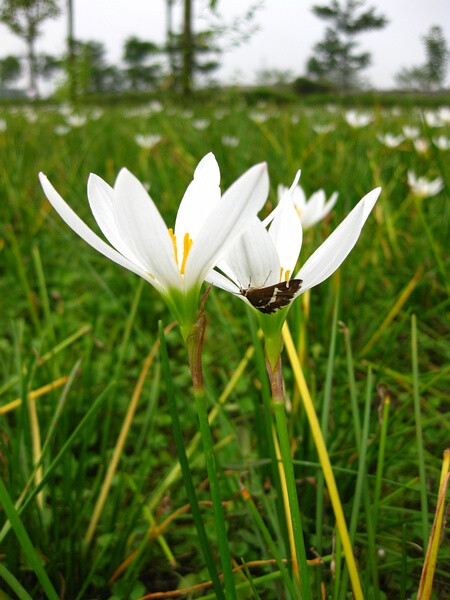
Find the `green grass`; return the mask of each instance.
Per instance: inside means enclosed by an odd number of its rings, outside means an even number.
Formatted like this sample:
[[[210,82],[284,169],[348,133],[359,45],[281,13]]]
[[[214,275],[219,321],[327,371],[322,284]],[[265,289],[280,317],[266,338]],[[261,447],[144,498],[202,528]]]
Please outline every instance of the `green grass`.
[[[322,426],[355,550],[365,598],[410,598],[417,590],[436,505],[442,456],[449,440],[448,281],[449,194],[447,186],[437,196],[414,203],[406,183],[408,168],[428,177],[448,176],[449,154],[431,145],[428,153],[419,156],[408,139],[397,149],[384,148],[376,139],[377,132],[400,132],[403,124],[418,124],[425,138],[450,133],[450,124],[436,131],[426,127],[417,111],[407,106],[397,112],[376,110],[373,124],[352,131],[340,114],[324,107],[262,106],[270,119],[258,125],[249,118],[250,110],[236,100],[231,106],[194,106],[194,117],[210,119],[209,128],[197,131],[182,110],[172,105],[157,113],[130,114],[125,107],[105,108],[101,117],[61,137],[53,129],[65,119],[58,111],[39,108],[32,123],[22,111],[2,110],[8,128],[0,134],[0,307],[0,407],[21,398],[20,406],[0,416],[0,475],[5,487],[0,492],[0,587],[8,597],[81,599],[100,598],[130,599],[209,581],[180,472],[164,479],[177,461],[169,408],[158,355],[151,364],[114,477],[90,543],[84,539],[143,364],[158,338],[158,319],[166,325],[173,320],[156,291],[88,247],[52,212],[37,181],[37,173],[42,170],[81,217],[95,228],[86,197],[87,177],[93,171],[112,184],[122,165],[151,185],[151,194],[170,227],[198,160],[211,149],[220,164],[223,190],[250,166],[267,160],[272,186],[267,211],[276,201],[276,184],[290,184],[298,167],[302,169],[301,183],[308,194],[320,188],[341,194],[331,217],[304,236],[302,263],[366,192],[379,185],[384,189],[355,249],[336,275],[311,291],[310,316],[306,319],[298,299],[287,319],[296,342],[304,327],[306,350],[303,366]],[[295,592],[291,572],[279,563],[289,552],[267,427],[268,389],[259,341],[243,302],[213,289],[206,306],[209,321],[204,360],[208,409],[212,410],[250,347],[256,347],[211,424],[231,554],[239,570],[235,575],[239,598],[290,598]],[[323,564],[308,567],[313,597],[318,599],[322,582],[328,599],[348,598],[350,586],[332,509],[305,414],[298,398],[288,359],[283,357],[286,392],[293,406],[288,418],[307,559],[321,555]],[[171,373],[185,445],[197,435],[197,419],[185,349],[176,327],[167,336]],[[193,481],[217,570],[221,570],[217,535],[199,440],[188,453]],[[448,534],[439,551],[434,588],[437,599],[450,597]],[[161,133],[162,141],[150,151],[138,148],[133,139],[136,132]],[[66,376],[66,383],[29,402],[30,392]],[[337,123],[332,133],[315,135],[313,123]],[[240,145],[232,149],[222,144],[223,135],[238,136]],[[211,587],[183,597],[213,597]],[[40,470],[35,466],[39,432],[42,454]],[[240,494],[241,485],[251,494],[251,502]],[[134,551],[136,559],[122,565]]]

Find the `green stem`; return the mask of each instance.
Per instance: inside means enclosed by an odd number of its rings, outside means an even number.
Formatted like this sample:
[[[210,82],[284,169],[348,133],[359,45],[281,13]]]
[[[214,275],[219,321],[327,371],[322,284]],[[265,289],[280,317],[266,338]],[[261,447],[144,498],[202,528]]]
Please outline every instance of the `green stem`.
[[[273,540],[271,535],[250,494],[246,488],[242,486],[241,491],[243,497],[258,527],[261,532],[266,543],[280,570],[281,575],[293,599],[297,596],[297,590],[285,566],[277,546]]]
[[[198,502],[192,479],[188,460],[184,444],[181,425],[177,405],[175,392],[171,375],[166,342],[163,326],[159,321],[160,350],[162,367],[166,385],[166,389],[171,417],[175,443],[186,491],[191,508],[192,514],[197,530],[199,541],[217,598],[221,599],[225,599],[214,561],[212,556]]]
[[[227,600],[236,600],[236,591],[234,578],[232,570],[231,556],[228,544],[227,533],[217,472],[218,471],[215,459],[211,432],[209,424],[205,393],[203,389],[196,389],[194,393],[205,459],[215,520],[215,524],[217,535],[225,586],[225,593]]]
[[[418,359],[417,346],[417,333],[416,316],[412,314],[411,329],[412,370],[413,380],[413,392],[416,434],[420,489],[421,509],[422,525],[422,530],[423,550],[426,551],[428,540],[428,519],[427,496],[425,465],[421,419],[419,388]]]
[[[311,600],[311,590],[309,580],[305,546],[303,536],[303,532],[296,487],[294,470],[290,450],[289,435],[287,426],[284,399],[283,383],[281,363],[281,357],[273,368],[269,360],[266,361],[272,392],[272,407],[274,412],[284,474],[286,483],[295,549],[300,582],[300,597],[304,600]]]
[[[7,518],[11,526],[15,533],[21,548],[25,556],[36,576],[48,600],[59,600],[59,597],[55,590],[43,565],[40,557],[36,551],[32,542],[15,508],[2,479],[0,479],[0,503],[3,508]]]
[[[390,392],[386,392],[383,398],[382,417],[379,447],[376,473],[373,506],[373,524],[375,531],[378,523],[378,516],[379,504],[381,493],[382,477],[383,473],[386,444],[388,420],[390,403]]]

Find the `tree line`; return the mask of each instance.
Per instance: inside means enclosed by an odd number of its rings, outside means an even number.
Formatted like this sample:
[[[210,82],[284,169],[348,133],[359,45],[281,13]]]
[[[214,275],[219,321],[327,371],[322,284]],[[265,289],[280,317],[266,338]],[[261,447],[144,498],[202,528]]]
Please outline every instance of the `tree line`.
[[[159,44],[132,36],[124,42],[121,67],[107,63],[105,46],[96,40],[82,41],[74,38],[74,0],[64,0],[67,23],[66,50],[63,56],[53,56],[37,52],[36,45],[45,21],[60,16],[63,10],[60,0],[0,0],[0,21],[25,42],[29,95],[35,97],[38,93],[38,79],[52,79],[59,73],[59,92],[71,99],[93,93],[129,91],[140,92],[162,87],[170,88],[185,95],[191,94],[194,78],[210,78],[220,65],[220,55],[229,47],[238,45],[247,40],[256,29],[255,16],[260,4],[256,0],[241,17],[230,23],[217,25],[197,32],[193,29],[194,0],[164,0],[166,8],[166,28],[164,44]],[[309,88],[338,90],[343,93],[361,86],[361,74],[371,63],[370,52],[360,50],[357,40],[364,32],[383,29],[388,23],[387,18],[372,7],[365,7],[365,0],[332,0],[325,4],[317,4],[312,7],[313,14],[327,23],[323,39],[316,44],[306,66],[306,77],[298,80],[305,82],[304,91]],[[423,65],[402,68],[395,78],[400,88],[430,91],[439,89],[445,81],[449,55],[447,44],[440,26],[433,26],[423,38],[426,60]],[[0,58],[0,86],[4,87],[19,79],[23,72],[23,58],[11,55]],[[177,3],[182,5],[182,29],[175,32],[173,26],[173,7]],[[212,14],[217,13],[218,0],[208,0],[208,7]]]

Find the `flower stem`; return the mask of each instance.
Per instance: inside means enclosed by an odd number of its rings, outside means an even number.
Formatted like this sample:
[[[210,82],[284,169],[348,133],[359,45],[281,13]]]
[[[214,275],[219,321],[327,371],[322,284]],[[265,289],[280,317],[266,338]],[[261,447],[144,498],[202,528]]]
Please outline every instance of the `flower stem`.
[[[159,325],[160,347],[162,368],[166,384],[166,389],[171,417],[175,443],[186,491],[191,508],[192,514],[197,530],[199,542],[203,552],[205,560],[214,588],[217,598],[224,600],[223,592],[207,538],[204,523],[200,511],[196,494],[191,475],[189,464],[184,445],[175,392],[170,371],[169,361],[164,331],[161,321]]]
[[[228,542],[225,518],[223,510],[220,488],[217,472],[218,468],[216,463],[212,436],[208,418],[208,414],[202,367],[202,355],[206,324],[206,319],[204,307],[210,288],[209,288],[203,297],[192,328],[187,338],[187,345],[195,400],[207,471],[214,514],[225,587],[225,595],[228,600],[236,600],[236,591]]]
[[[285,502],[285,509],[287,524],[291,545],[291,550],[294,568],[294,575],[300,585],[301,599],[310,600],[311,596],[304,540],[293,466],[291,455],[284,400],[284,390],[281,363],[281,356],[273,367],[270,359],[266,359],[266,364],[272,392],[272,407],[274,412],[278,437],[278,442],[275,437],[275,447],[279,446],[281,456],[280,471],[281,487],[286,489],[287,494],[283,494]]]
[[[219,550],[220,554],[225,586],[225,593],[227,600],[234,600],[236,597],[236,592],[226,528],[216,464],[213,447],[213,441],[209,424],[205,392],[198,389],[194,393],[205,459],[215,520],[215,525],[217,533]]]

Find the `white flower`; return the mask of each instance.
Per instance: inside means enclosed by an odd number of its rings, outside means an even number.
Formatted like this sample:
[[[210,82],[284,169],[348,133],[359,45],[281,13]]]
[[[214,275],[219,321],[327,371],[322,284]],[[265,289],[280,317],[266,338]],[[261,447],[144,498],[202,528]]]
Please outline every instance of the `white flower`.
[[[384,145],[391,148],[394,148],[398,146],[403,142],[405,138],[403,135],[399,135],[395,136],[395,135],[391,133],[387,133],[385,134],[379,134],[377,135],[377,139]]]
[[[346,121],[351,127],[356,128],[361,128],[367,126],[374,119],[373,115],[367,112],[359,112],[355,110],[348,110],[344,116]]]
[[[441,176],[433,180],[429,180],[424,177],[417,177],[415,173],[411,170],[408,170],[408,184],[413,194],[421,198],[431,197],[438,194],[443,188],[443,180]]]
[[[417,138],[413,140],[413,142],[416,152],[422,154],[426,153],[429,149],[430,144],[429,143],[426,139],[422,138]]]
[[[71,128],[69,126],[65,125],[57,125],[54,130],[57,135],[62,136],[66,135],[67,134],[71,131]]]
[[[404,125],[402,129],[404,134],[406,138],[412,139],[416,139],[420,134],[420,130],[417,126],[412,126]]]
[[[161,141],[162,136],[158,134],[135,134],[135,141],[137,145],[145,149],[151,149]]]
[[[195,119],[192,123],[192,125],[195,129],[200,130],[204,130],[208,128],[210,124],[210,123],[209,119],[203,118],[204,119],[198,118],[200,119]]]
[[[2,132],[6,131],[7,127],[7,123],[5,119],[0,119],[0,132]]]
[[[87,122],[87,118],[86,115],[82,115],[72,114],[66,117],[66,121],[69,126],[77,128],[82,126]]]
[[[103,115],[104,113],[103,109],[99,108],[96,108],[91,111],[90,116],[91,120],[96,120],[100,119]]]
[[[325,217],[333,208],[338,198],[338,193],[334,192],[327,202],[325,193],[323,189],[314,192],[308,200],[302,187],[298,185],[292,190],[291,195],[294,206],[300,218],[303,229],[305,230],[310,228]],[[278,196],[278,201],[280,202],[289,189],[280,183],[277,190]]]
[[[433,142],[437,148],[438,147],[441,150],[449,150],[450,148],[450,138],[443,135],[440,135],[442,136],[432,138]]]
[[[234,148],[238,146],[240,141],[238,137],[228,135],[224,135],[221,139],[223,145],[226,146]]]
[[[448,106],[443,106],[438,109],[438,115],[440,119],[446,123],[450,123],[450,107]]]
[[[291,115],[290,120],[293,125],[298,124],[300,120],[300,115],[296,113],[295,113]]]
[[[313,130],[319,135],[325,134],[331,132],[335,130],[336,126],[334,123],[330,123],[326,124],[317,124],[313,125]]]
[[[295,182],[273,213],[263,223],[255,216],[246,231],[232,246],[218,266],[222,273],[215,270],[208,274],[207,281],[237,296],[251,305],[246,295],[247,290],[263,289],[280,284],[286,287],[288,282],[296,280],[297,284],[292,283],[294,290],[301,279],[301,287],[291,296],[290,300],[327,279],[342,263],[355,245],[363,226],[380,194],[381,188],[374,189],[363,198],[335,230],[304,264],[292,278],[302,243],[302,228],[293,205],[291,195],[296,186]],[[264,227],[273,216],[272,222],[268,230]],[[276,289],[274,295],[268,302],[276,300]]]
[[[149,103],[148,108],[149,112],[152,113],[158,113],[162,112],[164,108],[163,104],[159,101],[158,100],[154,100]]]
[[[193,180],[187,188],[178,210],[174,230],[167,228],[156,206],[141,183],[126,169],[120,170],[113,189],[99,177],[91,174],[88,183],[88,197],[91,209],[99,227],[111,245],[106,243],[86,225],[66,203],[43,174],[39,175],[41,184],[48,199],[64,221],[85,241],[109,259],[137,274],[153,285],[163,296],[180,324],[184,335],[189,331],[194,319],[200,287],[205,277],[231,243],[244,231],[249,219],[258,212],[267,198],[268,190],[267,165],[263,163],[254,166],[245,173],[221,196],[219,185],[220,174],[218,165],[213,154],[209,152],[200,162],[195,171]]]
[[[269,115],[267,113],[260,111],[253,111],[249,113],[249,118],[256,123],[259,124],[265,123],[269,119]]]
[[[27,107],[23,110],[23,114],[26,119],[29,123],[35,123],[38,119],[38,115],[35,110],[32,109],[28,107]]]
[[[439,114],[433,111],[425,111],[424,114],[424,118],[427,125],[432,128],[442,127],[444,125],[444,121],[441,118]]]

